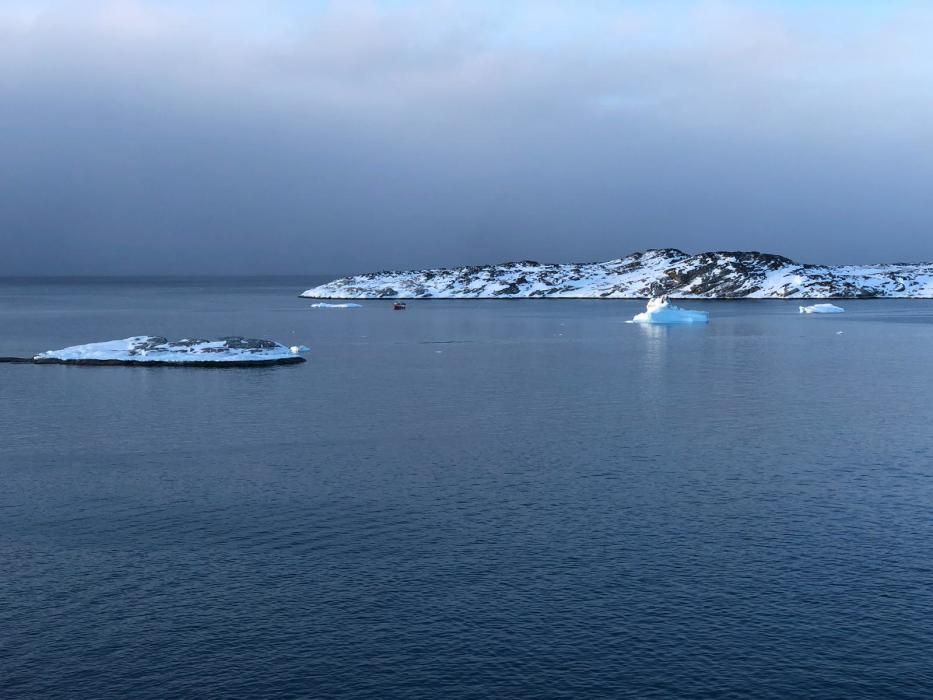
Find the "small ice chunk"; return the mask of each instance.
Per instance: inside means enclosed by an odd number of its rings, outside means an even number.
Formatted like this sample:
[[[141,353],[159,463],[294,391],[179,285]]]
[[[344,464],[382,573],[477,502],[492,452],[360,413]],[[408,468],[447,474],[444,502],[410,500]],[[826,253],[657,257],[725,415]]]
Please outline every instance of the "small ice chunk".
[[[323,302],[319,302],[311,305],[311,308],[330,309],[338,309],[361,308],[362,306],[361,304],[351,303],[343,303],[335,304]]]
[[[807,306],[799,306],[799,313],[804,314],[812,314],[816,313],[820,314],[831,313],[841,313],[845,311],[844,308],[828,303],[824,303]]]
[[[304,345],[296,345],[289,348],[291,353],[294,354],[309,352],[311,349]]]
[[[708,323],[709,317],[707,312],[683,309],[669,303],[666,296],[649,299],[646,311],[635,315],[630,322],[635,323],[664,324],[679,324]]]

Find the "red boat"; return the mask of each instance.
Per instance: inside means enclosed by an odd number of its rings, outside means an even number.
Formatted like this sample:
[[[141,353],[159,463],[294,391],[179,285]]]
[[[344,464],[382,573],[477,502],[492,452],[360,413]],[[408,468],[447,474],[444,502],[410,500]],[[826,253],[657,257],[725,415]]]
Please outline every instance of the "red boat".
[[[399,310],[405,310],[406,308],[406,303],[404,302],[395,302],[393,305],[393,309],[398,311]]]

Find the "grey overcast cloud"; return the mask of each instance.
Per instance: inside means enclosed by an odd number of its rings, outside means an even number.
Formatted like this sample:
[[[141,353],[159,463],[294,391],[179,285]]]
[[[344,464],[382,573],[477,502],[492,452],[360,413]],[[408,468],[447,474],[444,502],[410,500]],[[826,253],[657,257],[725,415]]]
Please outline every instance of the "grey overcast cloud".
[[[604,260],[649,247],[765,250],[812,262],[853,263],[933,260],[933,8],[927,3],[899,2],[528,2],[180,2],[86,1],[0,3],[0,275],[327,274],[524,259],[559,261]]]

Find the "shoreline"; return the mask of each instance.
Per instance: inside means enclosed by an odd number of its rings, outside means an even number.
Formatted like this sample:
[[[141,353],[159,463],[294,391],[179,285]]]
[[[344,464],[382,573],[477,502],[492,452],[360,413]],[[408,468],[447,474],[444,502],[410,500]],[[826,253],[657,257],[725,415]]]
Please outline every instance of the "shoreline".
[[[202,360],[180,361],[150,360],[84,359],[33,358],[19,357],[0,357],[0,363],[46,365],[99,366],[167,367],[192,368],[240,368],[267,367],[279,365],[291,365],[303,363],[307,361],[303,356],[257,360],[241,360],[219,361]]]
[[[617,297],[585,296],[481,296],[474,297],[464,296],[451,297],[425,296],[346,297],[342,296],[311,297],[300,294],[296,298],[303,299],[325,301],[443,301],[605,301],[647,301],[654,297],[649,296]],[[714,301],[719,302],[740,301],[759,302],[782,301],[792,302],[811,301],[815,302],[827,300],[848,301],[900,300],[919,301],[933,301],[933,296],[878,296],[856,297],[834,296],[810,297],[716,297],[680,296],[667,294],[668,299],[680,301]]]

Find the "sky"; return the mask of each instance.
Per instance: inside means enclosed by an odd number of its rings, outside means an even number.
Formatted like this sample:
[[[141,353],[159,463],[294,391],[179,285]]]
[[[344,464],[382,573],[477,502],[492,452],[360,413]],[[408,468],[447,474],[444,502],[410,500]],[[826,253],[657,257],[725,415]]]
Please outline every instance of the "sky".
[[[818,264],[933,260],[933,3],[892,0],[509,0],[0,0],[0,275],[333,274],[532,259],[550,262],[609,260],[652,246],[687,250],[763,250]]]

